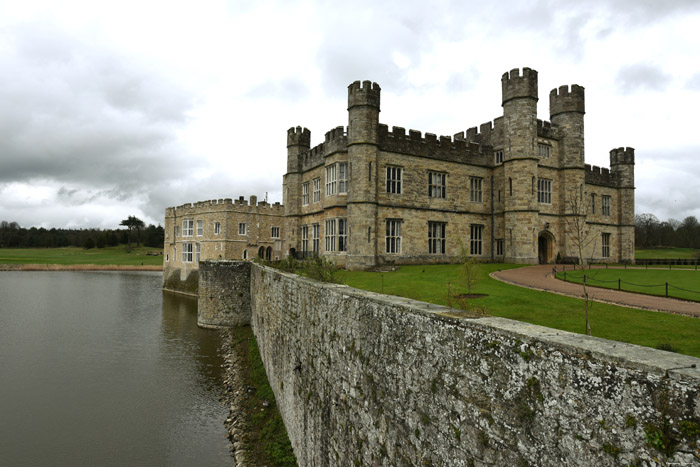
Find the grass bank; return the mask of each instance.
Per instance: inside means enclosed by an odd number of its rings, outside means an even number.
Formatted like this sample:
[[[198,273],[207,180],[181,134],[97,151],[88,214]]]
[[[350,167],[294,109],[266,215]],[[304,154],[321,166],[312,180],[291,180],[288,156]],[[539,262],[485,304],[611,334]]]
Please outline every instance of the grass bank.
[[[674,298],[693,301],[700,301],[700,272],[692,269],[681,270],[677,269],[672,270],[664,269],[593,269],[561,272],[557,274],[557,278],[579,284],[583,283],[584,273],[588,285],[598,287],[659,296],[666,296],[667,289],[666,284],[668,284],[668,296]]]
[[[654,248],[652,249],[635,249],[635,259],[690,259],[700,257],[700,250],[688,248]]]
[[[74,269],[115,269],[104,267],[109,266],[131,267],[136,269],[161,270],[163,264],[162,249],[147,247],[134,248],[127,253],[125,245],[115,247],[109,247],[97,249],[86,249],[74,247],[51,248],[14,249],[6,248],[0,249],[0,265],[5,265],[4,269],[22,269],[45,270]],[[33,265],[20,267],[15,266],[11,268],[6,265]],[[53,268],[45,267],[52,264]],[[59,269],[58,265],[66,267]]]
[[[469,299],[472,304],[483,306],[491,316],[497,316],[582,334],[585,334],[584,306],[581,300],[549,293],[531,290],[503,283],[489,277],[489,273],[497,270],[514,268],[519,266],[503,264],[483,264],[480,268],[477,285],[472,287],[472,293],[485,294],[485,297]],[[632,309],[607,304],[591,302],[589,313],[593,336],[655,348],[670,346],[680,353],[700,357],[700,319],[663,313]],[[396,271],[383,273],[358,271],[342,271],[339,276],[342,281],[352,287],[410,298],[447,306],[448,284],[452,294],[466,293],[466,288],[460,284],[459,265],[426,265],[422,266],[403,266]]]

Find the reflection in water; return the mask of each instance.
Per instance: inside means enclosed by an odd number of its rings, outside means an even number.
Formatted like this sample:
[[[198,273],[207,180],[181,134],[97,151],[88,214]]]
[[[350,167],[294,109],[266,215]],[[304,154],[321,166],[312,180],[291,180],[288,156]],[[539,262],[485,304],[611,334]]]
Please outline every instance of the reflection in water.
[[[223,423],[227,410],[218,403],[222,375],[218,332],[196,327],[196,300],[160,292],[160,273],[118,272],[0,272],[0,465],[26,466],[43,465],[70,466],[93,465],[231,465]]]

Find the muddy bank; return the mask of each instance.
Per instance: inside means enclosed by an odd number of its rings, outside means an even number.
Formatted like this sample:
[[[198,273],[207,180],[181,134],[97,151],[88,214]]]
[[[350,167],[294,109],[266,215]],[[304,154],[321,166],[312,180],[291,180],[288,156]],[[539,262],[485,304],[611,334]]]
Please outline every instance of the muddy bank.
[[[162,266],[146,265],[105,265],[83,264],[0,264],[0,271],[162,271]]]

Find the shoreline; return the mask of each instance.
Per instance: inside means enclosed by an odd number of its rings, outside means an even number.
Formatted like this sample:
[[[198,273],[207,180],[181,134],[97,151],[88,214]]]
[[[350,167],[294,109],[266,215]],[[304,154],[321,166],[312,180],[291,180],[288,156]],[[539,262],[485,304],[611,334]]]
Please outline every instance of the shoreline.
[[[0,271],[155,271],[162,272],[163,267],[155,265],[107,265],[85,264],[0,264]]]

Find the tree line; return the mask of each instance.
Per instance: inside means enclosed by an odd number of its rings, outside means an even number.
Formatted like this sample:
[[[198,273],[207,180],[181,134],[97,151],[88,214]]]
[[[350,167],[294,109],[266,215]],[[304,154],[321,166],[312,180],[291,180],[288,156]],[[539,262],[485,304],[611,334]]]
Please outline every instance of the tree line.
[[[655,215],[648,213],[635,215],[635,242],[637,248],[673,247],[686,248],[700,248],[700,223],[695,216],[689,216],[681,221],[670,219],[666,221],[660,221]]]
[[[78,229],[36,228],[38,227],[23,228],[16,222],[0,221],[0,248],[45,248],[64,247],[101,248],[112,246],[136,244],[156,248],[162,248],[164,241],[164,230],[162,226],[149,225],[145,227],[143,222],[130,215],[128,219],[121,223],[128,229],[98,229],[94,228]],[[133,222],[138,220],[140,224]]]

